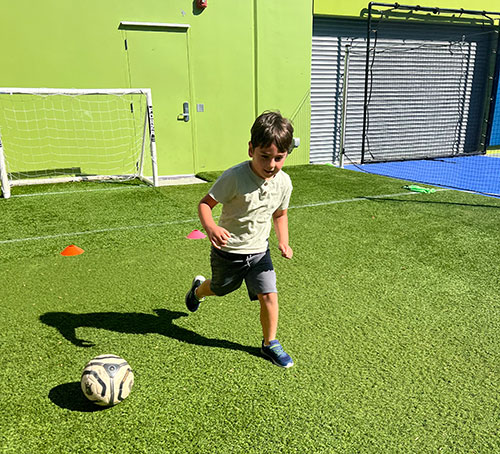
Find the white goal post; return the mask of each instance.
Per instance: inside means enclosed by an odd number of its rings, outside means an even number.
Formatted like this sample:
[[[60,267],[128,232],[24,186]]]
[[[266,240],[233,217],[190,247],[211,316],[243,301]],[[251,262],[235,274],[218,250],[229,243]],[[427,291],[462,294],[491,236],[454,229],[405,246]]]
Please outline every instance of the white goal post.
[[[12,186],[61,182],[103,180],[129,180],[137,178],[153,186],[158,186],[158,175],[151,89],[64,89],[34,88],[0,88],[0,179],[3,198],[9,198]]]

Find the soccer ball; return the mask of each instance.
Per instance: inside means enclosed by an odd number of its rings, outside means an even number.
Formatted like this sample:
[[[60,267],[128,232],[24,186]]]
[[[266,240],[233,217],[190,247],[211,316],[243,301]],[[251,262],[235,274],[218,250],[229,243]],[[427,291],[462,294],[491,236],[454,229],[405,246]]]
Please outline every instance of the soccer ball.
[[[133,372],[127,361],[118,356],[110,354],[98,356],[89,361],[82,372],[81,383],[81,388],[85,396],[91,401],[102,406],[111,406],[119,403],[125,399],[129,394],[132,388],[134,381],[134,377]]]

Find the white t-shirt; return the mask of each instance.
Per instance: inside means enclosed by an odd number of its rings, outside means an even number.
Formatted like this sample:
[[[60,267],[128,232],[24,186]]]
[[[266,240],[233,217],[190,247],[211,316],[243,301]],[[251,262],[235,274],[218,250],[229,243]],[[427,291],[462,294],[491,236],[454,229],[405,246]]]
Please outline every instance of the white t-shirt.
[[[289,176],[282,169],[271,180],[266,180],[259,177],[251,170],[250,161],[245,161],[225,171],[217,180],[209,191],[209,195],[223,206],[219,225],[229,231],[231,236],[226,246],[222,247],[224,251],[242,254],[252,254],[267,251],[272,216],[275,211],[287,209],[293,187]]]

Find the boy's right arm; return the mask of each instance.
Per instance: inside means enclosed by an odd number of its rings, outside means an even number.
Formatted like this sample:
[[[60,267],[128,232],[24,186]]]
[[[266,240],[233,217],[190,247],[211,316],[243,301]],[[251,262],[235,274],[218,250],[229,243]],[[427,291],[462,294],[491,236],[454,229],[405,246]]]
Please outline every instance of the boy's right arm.
[[[227,230],[217,225],[213,219],[212,210],[219,203],[208,194],[200,201],[198,208],[198,212],[200,220],[213,246],[219,249],[227,244],[230,234]]]

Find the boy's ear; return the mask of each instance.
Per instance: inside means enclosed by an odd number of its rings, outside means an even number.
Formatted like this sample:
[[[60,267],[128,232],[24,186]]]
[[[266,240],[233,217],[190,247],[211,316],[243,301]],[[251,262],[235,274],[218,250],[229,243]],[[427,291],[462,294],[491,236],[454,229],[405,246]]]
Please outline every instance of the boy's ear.
[[[249,157],[253,157],[253,147],[251,141],[250,141],[248,145],[249,145],[248,153]]]

